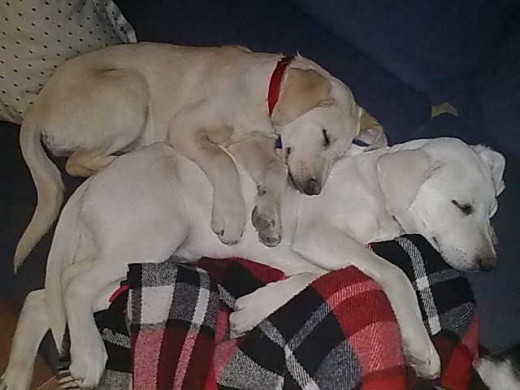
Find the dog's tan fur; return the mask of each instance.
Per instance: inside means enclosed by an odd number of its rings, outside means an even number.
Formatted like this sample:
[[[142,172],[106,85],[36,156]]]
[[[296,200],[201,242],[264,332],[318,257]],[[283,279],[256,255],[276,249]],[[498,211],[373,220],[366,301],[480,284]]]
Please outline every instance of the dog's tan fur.
[[[360,128],[360,117],[363,113],[347,87],[314,62],[297,55],[282,77],[280,96],[271,121],[266,103],[269,80],[281,55],[254,52],[238,47],[187,47],[165,44],[139,43],[106,48],[70,60],[61,66],[45,87],[27,114],[22,126],[20,137],[22,152],[33,177],[38,196],[38,203],[32,219],[20,240],[15,253],[15,268],[19,267],[35,244],[54,221],[62,204],[62,186],[60,174],[43,150],[40,137],[52,153],[70,155],[65,168],[70,175],[88,176],[110,164],[117,154],[156,142],[167,142],[177,151],[197,164],[209,178],[214,190],[212,228],[224,244],[234,244],[240,239],[247,219],[244,202],[239,189],[238,174],[232,160],[221,148],[237,144],[255,163],[249,165],[249,173],[259,188],[253,221],[263,242],[271,246],[277,245],[281,235],[279,202],[288,171],[299,190],[312,195],[320,192],[332,165],[349,147]],[[275,155],[274,144],[277,132],[282,137],[286,165]],[[324,146],[324,130],[331,143]]]

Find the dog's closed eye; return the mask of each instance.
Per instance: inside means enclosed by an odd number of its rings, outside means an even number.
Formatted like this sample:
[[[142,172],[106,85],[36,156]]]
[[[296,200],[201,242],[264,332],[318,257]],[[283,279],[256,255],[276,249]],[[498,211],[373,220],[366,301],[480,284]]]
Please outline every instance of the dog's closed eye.
[[[473,206],[470,204],[464,204],[460,203],[455,200],[452,200],[452,202],[463,214],[467,215],[471,215],[473,212]]]
[[[322,129],[323,139],[324,137],[323,146],[326,148],[330,146],[331,142],[330,138],[326,129]]]

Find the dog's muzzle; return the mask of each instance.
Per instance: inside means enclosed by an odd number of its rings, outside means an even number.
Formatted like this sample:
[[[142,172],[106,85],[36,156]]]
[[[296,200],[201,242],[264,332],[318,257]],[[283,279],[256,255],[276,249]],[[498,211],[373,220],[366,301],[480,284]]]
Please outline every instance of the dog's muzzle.
[[[304,185],[301,184],[296,181],[290,171],[288,173],[288,180],[291,186],[298,190],[300,192],[311,196],[320,194],[322,187],[320,183],[316,179],[312,178],[306,181]]]

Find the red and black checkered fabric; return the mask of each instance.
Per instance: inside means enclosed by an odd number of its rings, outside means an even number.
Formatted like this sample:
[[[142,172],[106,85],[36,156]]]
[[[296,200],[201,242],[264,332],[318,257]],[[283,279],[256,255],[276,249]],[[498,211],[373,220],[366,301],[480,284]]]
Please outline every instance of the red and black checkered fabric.
[[[100,388],[127,389],[131,372],[134,389],[410,389],[417,383],[414,375],[405,368],[398,328],[388,300],[377,284],[353,267],[330,273],[318,279],[248,334],[237,340],[229,340],[228,315],[236,298],[249,293],[266,284],[284,278],[280,271],[242,259],[215,260],[202,259],[196,267],[170,262],[159,264],[144,263],[131,265],[128,277],[128,293],[121,294],[100,320],[101,330],[106,342],[109,360]],[[415,286],[425,323],[441,356],[443,372],[438,384],[451,389],[465,389],[470,375],[471,364],[477,353],[478,332],[473,296],[468,281],[458,272],[449,267],[421,236],[407,235],[392,241],[370,245],[372,250],[402,268]],[[114,331],[109,313],[117,308],[115,316],[122,319],[126,296],[129,332],[120,326]],[[121,358],[126,346],[127,353],[132,359]],[[124,367],[123,361],[131,362]]]

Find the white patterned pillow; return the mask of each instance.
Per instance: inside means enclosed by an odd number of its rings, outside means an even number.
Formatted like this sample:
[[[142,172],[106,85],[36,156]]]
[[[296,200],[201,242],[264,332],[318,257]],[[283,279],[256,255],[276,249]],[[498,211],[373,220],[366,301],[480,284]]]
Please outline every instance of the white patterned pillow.
[[[20,123],[26,110],[58,65],[67,59],[105,46],[136,41],[135,32],[112,0],[1,0],[0,8],[0,119]]]

